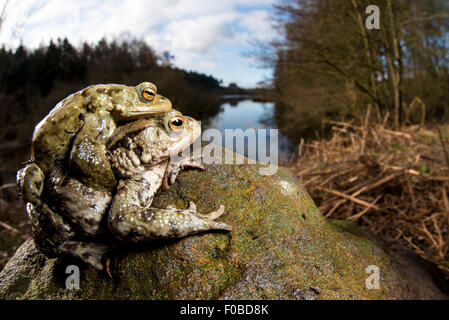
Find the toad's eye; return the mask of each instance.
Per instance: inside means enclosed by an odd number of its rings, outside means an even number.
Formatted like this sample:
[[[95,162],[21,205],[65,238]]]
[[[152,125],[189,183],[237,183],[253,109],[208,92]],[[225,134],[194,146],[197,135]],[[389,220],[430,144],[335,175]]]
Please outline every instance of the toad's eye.
[[[175,116],[170,119],[169,122],[170,129],[174,131],[177,130],[181,129],[183,126],[183,118],[179,116]]]
[[[152,101],[153,101],[156,94],[155,90],[154,89],[150,87],[147,87],[142,90],[142,97],[146,100],[151,102]]]

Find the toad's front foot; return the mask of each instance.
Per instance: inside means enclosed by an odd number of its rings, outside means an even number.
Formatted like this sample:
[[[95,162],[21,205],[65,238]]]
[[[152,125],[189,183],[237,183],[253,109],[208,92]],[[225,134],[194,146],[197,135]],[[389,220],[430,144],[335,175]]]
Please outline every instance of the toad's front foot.
[[[225,209],[224,205],[220,205],[219,209],[217,209],[217,210],[205,215],[197,212],[197,210],[196,206],[194,202],[190,202],[187,211],[191,212],[200,218],[208,220],[214,220],[218,218],[224,214],[225,210]],[[227,231],[231,231],[231,228],[230,230]]]

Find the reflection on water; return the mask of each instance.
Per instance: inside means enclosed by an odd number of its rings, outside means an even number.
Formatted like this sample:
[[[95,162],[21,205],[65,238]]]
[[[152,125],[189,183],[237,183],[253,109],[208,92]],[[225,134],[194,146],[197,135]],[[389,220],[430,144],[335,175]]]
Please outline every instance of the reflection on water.
[[[227,101],[222,103],[220,113],[207,121],[203,130],[210,128],[218,129],[221,133],[224,141],[225,133],[225,129],[241,129],[244,131],[247,129],[255,129],[257,135],[257,129],[274,129],[278,129],[274,121],[274,103],[270,102],[258,102],[247,99],[245,100],[235,100]],[[297,152],[297,143],[288,139],[285,135],[278,131],[278,153],[280,158],[289,158]],[[244,155],[254,159],[259,160],[248,153],[248,142],[245,142],[245,148]],[[269,140],[270,142],[269,130],[267,130],[267,150],[270,150]],[[236,134],[237,138],[242,135]]]

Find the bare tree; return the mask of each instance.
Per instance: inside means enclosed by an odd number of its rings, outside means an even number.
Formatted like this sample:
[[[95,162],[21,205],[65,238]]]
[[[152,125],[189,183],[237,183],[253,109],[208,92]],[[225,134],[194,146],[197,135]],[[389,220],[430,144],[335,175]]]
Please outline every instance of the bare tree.
[[[449,97],[449,57],[447,50],[449,43],[449,2],[442,0],[377,0],[376,5],[380,8],[381,18],[380,30],[369,30],[365,27],[366,9],[373,1],[365,0],[340,1],[336,0],[290,0],[277,6],[280,24],[284,31],[285,41],[280,41],[274,44],[276,51],[274,82],[278,92],[279,101],[298,117],[298,112],[308,112],[318,117],[341,115],[342,111],[348,111],[354,115],[365,105],[374,104],[379,114],[388,112],[393,115],[393,126],[400,127],[406,110],[403,106],[418,96],[436,115],[447,109],[445,102]],[[317,116],[317,110],[321,110],[321,114]],[[308,100],[307,105],[300,101]]]

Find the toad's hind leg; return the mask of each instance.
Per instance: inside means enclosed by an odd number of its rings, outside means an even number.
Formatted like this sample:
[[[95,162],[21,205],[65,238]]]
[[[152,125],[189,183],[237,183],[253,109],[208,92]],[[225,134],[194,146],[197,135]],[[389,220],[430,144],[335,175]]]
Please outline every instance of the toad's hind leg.
[[[201,215],[189,210],[148,208],[138,212],[131,212],[125,215],[111,213],[108,220],[109,227],[115,235],[123,240],[130,241],[138,241],[168,238],[179,238],[205,231],[217,230],[228,231],[233,230],[227,223],[217,222],[207,218],[207,215]],[[216,211],[223,212],[225,207],[222,207]],[[211,216],[218,216],[214,211]]]
[[[137,241],[167,238],[179,238],[201,232],[214,230],[231,231],[231,226],[214,220],[224,213],[224,207],[222,206],[216,211],[206,215],[201,214],[196,211],[196,206],[192,203],[187,210],[181,210],[171,207],[164,209],[154,208],[148,207],[151,203],[155,191],[159,187],[161,179],[154,185],[150,185],[150,180],[139,179],[134,181],[129,180],[124,183],[120,183],[111,205],[108,215],[108,228],[119,238],[126,241]]]
[[[54,211],[44,203],[42,201],[38,204],[27,203],[27,212],[31,219],[34,243],[40,251],[50,258],[66,255],[78,258],[100,270],[103,270],[102,259],[105,254],[116,247],[116,244],[107,244],[99,242],[91,242],[81,241],[76,238],[75,232],[71,226],[67,223],[63,217]]]
[[[137,241],[158,239],[165,238],[179,238],[205,231],[215,230],[230,231],[231,227],[224,223],[213,221],[224,213],[224,208],[220,208],[218,211],[208,215],[202,215],[196,212],[196,208],[192,205],[186,210],[179,210],[173,207],[164,209],[154,208],[150,207],[155,193],[160,187],[166,172],[167,163],[163,162],[140,174],[124,180],[120,180],[108,212],[108,228],[119,238],[126,241]]]

